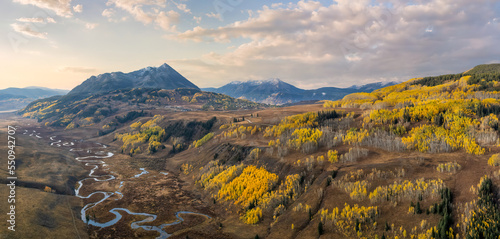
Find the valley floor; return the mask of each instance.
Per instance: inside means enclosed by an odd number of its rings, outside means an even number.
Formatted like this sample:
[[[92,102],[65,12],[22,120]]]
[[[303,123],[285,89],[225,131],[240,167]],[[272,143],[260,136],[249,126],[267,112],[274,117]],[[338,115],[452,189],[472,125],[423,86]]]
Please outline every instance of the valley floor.
[[[367,207],[377,206],[378,216],[368,223],[358,221],[361,235],[395,235],[425,232],[440,222],[440,214],[425,212],[442,201],[434,192],[412,199],[370,201],[367,193],[360,198],[353,197],[345,187],[366,180],[365,190],[371,192],[379,187],[406,180],[414,182],[418,179],[439,180],[452,191],[455,208],[453,218],[457,230],[461,227],[459,209],[477,197],[471,186],[476,187],[483,175],[493,175],[493,169],[487,166],[487,156],[473,156],[460,151],[443,154],[429,154],[412,151],[390,152],[375,147],[366,147],[367,155],[359,158],[356,162],[337,164],[325,162],[311,164],[310,169],[301,163],[310,156],[314,160],[327,154],[329,147],[320,147],[315,153],[307,154],[293,151],[283,157],[268,152],[269,139],[261,135],[228,138],[218,136],[201,147],[188,149],[172,156],[161,152],[152,155],[140,154],[132,156],[121,152],[122,141],[115,139],[114,134],[99,136],[97,127],[80,128],[69,130],[48,128],[33,121],[5,113],[0,120],[0,155],[7,155],[6,125],[17,125],[17,176],[24,185],[17,187],[17,232],[8,232],[5,226],[0,228],[1,238],[155,238],[161,235],[151,227],[160,228],[169,238],[256,238],[319,238],[338,238],[361,237],[346,229],[340,229],[336,222],[323,223],[323,209],[343,208],[347,204]],[[215,200],[213,192],[200,187],[198,182],[203,173],[203,168],[216,159],[230,164],[235,162],[262,167],[278,176],[282,180],[292,174],[302,175],[304,191],[287,204],[287,209],[273,219],[272,212],[266,212],[258,224],[249,225],[242,222],[241,217],[245,212],[231,201]],[[229,121],[235,118],[247,117],[236,126],[264,127],[278,124],[284,117],[323,109],[322,105],[303,105],[283,108],[247,111],[212,112],[208,111],[181,112],[165,114],[166,121],[189,120],[207,120],[214,116],[221,120]],[[442,173],[436,170],[438,164],[456,161],[462,168],[455,173]],[[121,210],[122,219],[109,226],[99,227],[100,223],[110,222],[117,217],[112,211],[118,208],[123,208],[135,213],[145,213],[149,215],[134,215]],[[418,214],[409,213],[410,205],[416,203],[423,208],[424,213]],[[260,157],[250,158],[249,151],[258,147],[264,151]],[[5,218],[8,205],[1,198],[0,209],[1,218]],[[341,145],[335,148],[341,155],[349,152],[351,145]],[[2,160],[0,175],[1,179],[7,178],[6,162]],[[7,187],[1,186],[0,194],[3,199],[8,193]],[[497,147],[490,147],[487,155],[500,152]],[[348,109],[355,114],[363,113],[361,109]],[[125,133],[128,125],[114,133]],[[183,221],[173,225],[163,225],[179,221],[179,215]],[[75,160],[76,156],[93,162]],[[82,221],[82,208],[92,208],[84,211],[85,215]],[[184,211],[198,214],[176,214]],[[224,131],[220,129],[214,133],[221,135]],[[83,221],[96,222],[87,224]]]

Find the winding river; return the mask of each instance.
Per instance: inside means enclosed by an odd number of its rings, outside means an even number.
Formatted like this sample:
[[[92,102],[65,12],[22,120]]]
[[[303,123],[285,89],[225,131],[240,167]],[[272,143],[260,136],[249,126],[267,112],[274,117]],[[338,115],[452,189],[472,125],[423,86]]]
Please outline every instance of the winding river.
[[[160,226],[142,225],[157,220],[157,215],[143,212],[132,212],[128,209],[124,208],[114,208],[108,211],[116,216],[115,218],[106,222],[98,222],[87,216],[87,211],[92,208],[107,200],[114,195],[120,196],[116,200],[121,200],[124,196],[120,191],[126,181],[120,181],[120,185],[117,191],[112,192],[98,191],[93,192],[87,195],[82,195],[80,191],[86,181],[90,181],[103,182],[117,179],[113,174],[97,175],[93,174],[100,168],[106,166],[104,159],[115,156],[112,152],[104,151],[108,146],[98,143],[93,143],[95,146],[84,148],[73,148],[76,141],[65,142],[57,139],[57,136],[50,136],[50,145],[57,147],[68,147],[70,151],[75,152],[82,151],[90,155],[82,157],[77,157],[74,159],[84,164],[85,166],[92,167],[87,177],[77,182],[77,186],[75,189],[75,196],[83,199],[87,199],[97,194],[102,194],[103,198],[98,201],[86,204],[81,210],[81,220],[86,223],[93,226],[103,228],[114,225],[122,219],[122,215],[120,212],[138,216],[144,216],[145,219],[131,223],[130,226],[133,230],[141,228],[147,231],[157,231],[160,235],[157,239],[169,238],[172,234],[167,233],[164,228],[179,224],[184,221],[181,215],[198,215],[210,219],[211,217],[207,215],[199,213],[187,211],[179,211],[175,214],[176,218],[175,222],[161,224]],[[23,134],[38,138],[43,138],[39,132],[25,130]],[[140,168],[140,173],[131,178],[137,178],[149,173],[146,169]],[[165,176],[169,173],[159,172]]]

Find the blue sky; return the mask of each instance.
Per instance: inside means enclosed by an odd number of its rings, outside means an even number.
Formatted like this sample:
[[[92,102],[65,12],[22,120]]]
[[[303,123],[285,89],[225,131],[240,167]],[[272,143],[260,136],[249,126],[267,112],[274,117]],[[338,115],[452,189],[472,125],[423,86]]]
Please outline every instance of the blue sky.
[[[200,87],[220,86],[232,81],[259,80],[276,77],[303,88],[315,88],[329,86],[343,87],[380,81],[401,81],[416,77],[461,72],[478,64],[500,62],[500,1],[482,0],[425,0],[403,1],[354,0],[322,1],[203,0],[104,0],[100,1],[80,0],[7,0],[0,2],[0,65],[2,87],[22,87],[35,85],[56,88],[71,89],[93,75],[116,71],[130,72],[147,66],[156,66],[167,63]]]

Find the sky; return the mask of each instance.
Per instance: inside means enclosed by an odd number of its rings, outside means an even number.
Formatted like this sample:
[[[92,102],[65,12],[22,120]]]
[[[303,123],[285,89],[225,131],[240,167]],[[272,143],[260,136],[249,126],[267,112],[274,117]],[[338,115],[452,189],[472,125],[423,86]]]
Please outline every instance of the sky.
[[[167,63],[199,87],[219,87],[232,81],[261,80],[277,78],[305,89],[333,86],[346,87],[374,82],[404,81],[410,78],[463,72],[479,64],[500,63],[500,1],[486,0],[399,0],[275,1],[253,0],[17,0],[1,0],[0,8],[0,88],[36,86],[64,89],[71,89],[92,76],[108,72],[130,72],[149,66],[157,66]]]

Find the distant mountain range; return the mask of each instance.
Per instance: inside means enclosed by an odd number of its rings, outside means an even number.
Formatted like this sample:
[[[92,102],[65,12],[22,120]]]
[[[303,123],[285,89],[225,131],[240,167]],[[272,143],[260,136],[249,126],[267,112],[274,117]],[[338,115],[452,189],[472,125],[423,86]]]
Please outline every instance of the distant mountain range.
[[[37,87],[31,86],[33,87],[17,88],[12,87],[1,90],[0,91],[0,96],[4,99],[9,96],[11,96],[11,98],[43,98],[52,96],[57,95],[63,95],[69,92],[68,90],[53,89],[42,87]]]
[[[325,87],[312,90],[307,90],[298,88],[277,78],[260,81],[250,81],[242,82],[238,81],[232,82],[219,88],[204,88],[201,90],[212,92],[225,94],[235,98],[245,99],[261,103],[280,105],[294,103],[302,101],[325,100],[338,100],[349,94],[359,92],[371,92],[378,89],[396,84],[395,82],[384,83],[380,82],[359,86],[352,86],[348,88]]]
[[[303,101],[320,100],[335,100],[340,99],[348,94],[358,92],[369,92],[393,84],[392,82],[387,84],[380,83],[376,83],[360,86],[355,86],[348,88],[343,88],[327,87],[314,90],[307,90],[301,89],[278,79],[271,79],[262,81],[232,82],[220,88],[205,88],[201,90],[217,93],[221,93],[236,98],[245,99],[261,103],[272,104],[278,105]],[[181,88],[196,89],[200,89],[195,85],[167,64],[164,64],[158,67],[148,67],[128,73],[117,72],[101,74],[97,76],[92,76],[81,84],[69,92],[69,94],[91,94],[102,93],[120,89],[145,88],[154,88],[170,90]]]
[[[57,95],[63,95],[68,93],[68,90],[53,89],[42,87],[36,87],[16,88],[13,87],[0,90],[0,111],[7,111],[20,109],[24,107],[34,100],[45,98]]]
[[[182,88],[199,90],[199,88],[167,64],[164,64],[158,67],[148,67],[128,73],[118,72],[106,73],[91,77],[70,91],[48,89],[39,87],[17,88],[9,88],[4,90],[0,90],[0,111],[19,109],[24,107],[34,100],[64,94],[81,96],[101,94],[118,90],[129,90],[135,88],[173,90]],[[260,103],[279,105],[294,103],[303,101],[326,100],[335,100],[343,98],[345,95],[357,92],[369,92],[396,83],[375,83],[359,86],[354,86],[347,88],[326,87],[314,90],[305,90],[296,87],[279,79],[270,79],[261,81],[232,82],[220,88],[206,88],[201,90],[211,92],[224,94],[234,98],[245,99]]]
[[[164,64],[159,67],[148,67],[129,73],[117,72],[101,74],[97,76],[92,76],[81,84],[69,92],[69,94],[93,94],[107,92],[120,89],[143,88],[156,88],[170,90],[181,88],[200,89],[167,64]]]

